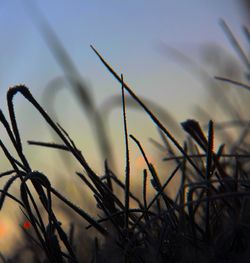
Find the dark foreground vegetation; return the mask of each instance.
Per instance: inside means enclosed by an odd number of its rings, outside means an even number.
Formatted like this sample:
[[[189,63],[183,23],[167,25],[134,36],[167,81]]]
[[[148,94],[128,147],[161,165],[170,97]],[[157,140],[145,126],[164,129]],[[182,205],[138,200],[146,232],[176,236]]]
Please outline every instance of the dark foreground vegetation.
[[[120,84],[121,88],[126,152],[126,165],[124,181],[113,172],[108,159],[104,161],[105,174],[99,176],[88,163],[67,132],[47,114],[45,110],[32,95],[27,87],[20,85],[9,89],[7,96],[9,119],[0,110],[0,122],[5,129],[16,153],[11,153],[10,148],[0,140],[0,146],[13,169],[1,173],[0,178],[9,178],[1,191],[0,208],[4,207],[6,198],[12,199],[20,208],[30,227],[23,229],[23,243],[10,256],[0,255],[2,262],[136,262],[249,262],[250,254],[250,169],[249,160],[250,156],[248,135],[250,122],[239,119],[234,119],[226,125],[236,125],[240,127],[238,138],[229,145],[222,144],[215,148],[216,124],[211,119],[205,129],[197,120],[187,120],[181,124],[188,136],[184,143],[180,143],[145,104],[123,80],[123,76],[116,73],[93,46],[92,48],[104,65]],[[50,127],[61,140],[61,144],[33,141],[30,144],[66,151],[76,159],[82,169],[71,176],[78,176],[82,183],[88,186],[96,201],[99,214],[93,217],[89,211],[85,211],[68,199],[51,184],[49,178],[40,171],[33,170],[24,152],[15,114],[13,99],[16,95],[23,96],[38,111]],[[164,149],[166,156],[163,161],[172,163],[172,170],[165,172],[164,176],[160,175],[149,160],[139,139],[129,134],[127,129],[125,92],[144,110],[158,129],[162,141],[158,146]],[[110,156],[108,138],[103,127],[103,119],[95,110],[83,84],[78,81],[78,76],[70,65],[73,74],[67,75],[75,93],[79,95],[89,114],[95,112],[92,118],[104,156]],[[143,176],[142,193],[132,193],[130,189],[130,158],[129,142],[135,143],[145,161]],[[67,212],[71,214],[73,219],[70,229],[66,231],[64,223],[58,219],[55,202],[63,204]],[[236,50],[246,64],[249,73],[249,61],[224,21],[223,26]],[[178,186],[176,193],[169,194],[168,185],[177,177]],[[14,196],[9,191],[13,183],[20,185],[20,192]],[[225,78],[219,79],[249,89],[247,85]],[[66,56],[61,56],[63,68],[69,65]],[[63,51],[55,40],[53,44],[59,54]],[[154,191],[153,195],[148,196],[149,185],[153,187]],[[249,37],[249,31],[245,28],[245,35]],[[121,191],[118,196],[115,189]],[[73,214],[79,215],[76,220]],[[222,130],[226,126],[219,125]]]

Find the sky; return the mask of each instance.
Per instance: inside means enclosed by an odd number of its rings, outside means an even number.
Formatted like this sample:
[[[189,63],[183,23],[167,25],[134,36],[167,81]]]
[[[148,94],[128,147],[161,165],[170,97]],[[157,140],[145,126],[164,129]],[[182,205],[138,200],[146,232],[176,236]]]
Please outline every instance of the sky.
[[[27,1],[13,0],[11,1],[1,1],[0,12],[0,29],[1,37],[0,50],[1,60],[0,64],[1,102],[8,87],[20,83],[24,83],[29,86],[35,95],[40,96],[48,82],[56,77],[61,76],[62,72],[45,42],[43,37],[37,28],[28,7],[30,2],[35,2],[54,30],[82,75],[89,81],[98,102],[111,95],[114,91],[115,83],[98,60],[90,48],[90,44],[94,45],[101,53],[114,67],[117,71],[124,74],[124,76],[139,94],[144,94],[150,98],[154,97],[160,104],[168,103],[173,107],[173,101],[177,100],[184,88],[179,86],[186,81],[185,72],[181,71],[173,60],[161,51],[159,47],[162,42],[179,50],[184,53],[191,52],[191,56],[195,56],[195,51],[201,44],[215,42],[227,46],[225,37],[218,23],[219,18],[224,18],[234,30],[239,30],[239,24],[242,14],[236,0],[207,1],[203,0],[179,1],[168,0],[156,1],[139,0],[135,1],[99,1],[95,0],[89,1],[69,1],[65,0],[45,1]],[[194,82],[198,93],[202,93]]]
[[[68,86],[60,84],[65,88],[57,93],[52,105],[48,105],[48,90],[63,76],[63,72],[54,55],[38,27],[37,10],[43,15],[67,52],[81,76],[87,85],[97,107],[109,104],[108,98],[121,94],[120,86],[100,62],[89,46],[93,45],[119,74],[123,74],[125,80],[139,96],[147,99],[163,108],[179,122],[189,118],[193,117],[193,109],[196,104],[202,103],[206,95],[203,83],[196,75],[191,73],[174,57],[164,50],[165,46],[174,48],[192,60],[199,60],[202,47],[208,44],[216,44],[233,53],[232,49],[219,23],[219,19],[223,18],[234,32],[240,35],[240,27],[244,20],[243,9],[236,0],[195,0],[185,1],[161,0],[157,1],[139,0],[118,1],[114,0],[99,1],[95,0],[76,1],[56,0],[52,1],[24,0],[0,1],[0,32],[1,36],[0,47],[0,98],[1,108],[7,113],[6,103],[5,99],[8,88],[18,84],[25,84],[40,103],[45,106],[49,113],[52,107],[56,113],[57,120],[90,155],[95,156],[96,140],[93,134],[88,118],[78,105]],[[15,100],[20,130],[25,142],[27,139],[51,141],[47,134],[49,129],[30,105],[19,96]],[[144,126],[148,125],[147,118],[140,113],[131,111],[129,118],[131,131],[148,138],[155,128],[151,124],[150,128],[144,129]],[[106,121],[109,126],[109,131],[118,144],[123,144],[122,121],[120,109],[113,109]],[[31,155],[30,146],[27,150]]]
[[[225,50],[233,51],[219,24],[219,19],[223,18],[235,33],[240,34],[240,25],[245,21],[239,1],[233,0],[201,0],[183,1],[163,0],[151,1],[145,0],[129,1],[106,0],[76,1],[57,0],[51,1],[14,0],[0,2],[0,32],[1,36],[0,49],[0,101],[2,110],[7,111],[5,98],[8,88],[18,84],[24,84],[29,87],[32,93],[43,106],[50,112],[50,107],[54,108],[60,123],[70,132],[75,132],[76,138],[82,136],[82,132],[76,132],[75,123],[82,122],[86,144],[94,140],[88,119],[77,103],[67,84],[60,84],[65,87],[59,92],[51,105],[47,105],[48,90],[63,76],[63,72],[44,36],[39,29],[37,21],[37,9],[48,22],[73,62],[87,86],[95,104],[100,107],[108,104],[108,99],[121,93],[120,86],[105,68],[91,49],[90,45],[94,46],[124,79],[140,97],[145,98],[162,107],[179,122],[193,116],[193,109],[196,104],[202,103],[206,95],[204,86],[199,77],[185,69],[178,60],[163,48],[167,46],[177,50],[195,61],[200,59],[202,47],[209,45],[219,45]],[[29,105],[20,96],[14,100],[18,114],[19,124],[25,140],[30,139],[37,139],[35,131],[46,128],[39,117]],[[132,111],[130,120],[132,128],[138,128],[140,134],[149,136],[142,127],[146,122],[145,117]],[[111,127],[110,133],[117,137],[113,127],[117,125],[122,129],[122,119],[119,111],[113,110],[106,121]],[[44,129],[39,138],[47,139]],[[146,131],[152,132],[152,127]]]
[[[219,19],[223,18],[237,35],[241,37],[240,27],[246,20],[239,0],[191,0],[187,1],[165,0],[128,0],[124,1],[116,0],[55,0],[51,1],[45,0],[2,0],[0,4],[0,106],[7,116],[6,100],[5,99],[8,88],[18,84],[24,84],[28,86],[33,94],[41,104],[47,106],[46,93],[56,80],[63,76],[63,72],[37,26],[36,21],[36,12],[29,6],[33,2],[49,23],[74,63],[88,87],[97,106],[107,105],[108,98],[121,94],[120,86],[100,62],[89,46],[93,45],[97,49],[119,74],[123,74],[125,80],[132,88],[135,93],[161,106],[179,122],[193,116],[193,107],[203,101],[206,95],[202,81],[182,66],[180,62],[163,49],[164,45],[174,48],[195,61],[200,60],[200,53],[206,45],[215,44],[232,53],[234,52],[219,24]],[[83,153],[91,163],[96,166],[97,142],[88,119],[77,103],[68,87],[58,93],[51,106],[55,109],[57,119],[76,141]],[[15,100],[19,127],[24,142],[29,139],[51,141],[51,134],[41,118],[27,102],[19,96]],[[157,136],[155,129],[148,118],[140,113],[128,109],[128,131],[136,136],[144,136],[143,143],[151,136]],[[53,166],[56,173],[61,173],[61,167],[56,156],[46,150],[34,148],[25,144],[25,154],[31,156],[34,169],[42,170]],[[106,121],[109,125],[109,133],[116,147],[116,155],[124,161],[124,145],[122,117],[121,110],[117,108]],[[1,127],[0,138],[8,142],[6,134]],[[54,161],[54,166],[47,161],[52,157]],[[1,165],[4,157],[0,153]],[[133,151],[138,151],[134,146]],[[135,158],[139,158],[138,152]]]
[[[179,122],[191,117],[193,113],[193,107],[203,101],[205,95],[204,86],[199,78],[184,68],[181,63],[162,48],[164,45],[174,48],[192,59],[197,60],[204,45],[215,43],[226,50],[233,51],[219,24],[219,19],[223,18],[229,25],[233,31],[240,35],[240,27],[244,20],[243,9],[236,0],[193,0],[187,1],[161,0],[157,1],[139,0],[118,1],[114,0],[99,1],[95,0],[76,1],[57,0],[51,1],[14,0],[0,2],[0,32],[1,36],[0,47],[0,98],[1,108],[6,112],[6,92],[9,87],[19,84],[25,84],[42,105],[48,106],[45,97],[48,86],[53,86],[54,81],[63,77],[63,72],[46,42],[45,38],[37,26],[37,9],[41,12],[54,31],[86,83],[96,105],[106,105],[108,98],[120,94],[120,86],[100,62],[90,47],[91,44],[97,49],[119,74],[123,74],[125,80],[139,96],[146,98],[159,105],[167,111]],[[50,107],[54,108],[61,124],[79,140],[83,129],[87,142],[94,141],[88,119],[85,114],[81,111],[69,88],[60,90]],[[47,140],[44,123],[34,111],[30,105],[19,96],[14,102],[18,113],[19,124],[25,140],[38,138],[36,131],[42,130],[39,138]],[[111,124],[111,132],[115,130],[116,126],[122,128],[121,113],[114,109],[106,123]],[[140,114],[132,112],[131,125],[141,131],[146,118]],[[76,133],[74,127],[78,127],[78,123],[82,123],[81,130]],[[147,136],[147,131],[152,131],[152,127],[141,132]]]

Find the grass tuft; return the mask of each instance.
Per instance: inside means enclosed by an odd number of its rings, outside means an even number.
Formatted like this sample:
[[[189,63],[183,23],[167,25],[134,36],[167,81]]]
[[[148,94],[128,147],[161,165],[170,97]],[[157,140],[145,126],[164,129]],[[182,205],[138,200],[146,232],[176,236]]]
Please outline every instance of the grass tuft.
[[[0,192],[0,210],[5,205],[7,197],[15,202],[23,214],[24,222],[21,226],[23,233],[22,245],[7,257],[0,253],[0,259],[4,262],[54,262],[58,263],[71,262],[131,262],[248,262],[250,254],[250,201],[249,142],[247,138],[249,131],[249,123],[234,119],[227,123],[221,123],[217,126],[215,120],[209,120],[206,129],[195,119],[186,120],[181,125],[187,136],[185,141],[181,144],[149,108],[124,81],[123,76],[118,74],[95,48],[91,46],[96,55],[121,86],[122,110],[124,129],[126,166],[125,171],[125,178],[114,172],[113,155],[105,129],[105,123],[101,111],[97,112],[93,100],[89,98],[78,77],[69,79],[76,94],[82,94],[81,102],[86,104],[87,111],[94,119],[94,129],[98,129],[100,149],[104,157],[104,175],[97,174],[90,165],[66,130],[51,118],[25,85],[19,85],[9,89],[7,94],[9,121],[0,109],[0,121],[8,136],[12,145],[8,145],[0,140],[0,146],[12,169],[0,173],[0,180],[8,178]],[[27,141],[30,145],[65,151],[77,162],[80,168],[72,176],[79,177],[79,186],[85,186],[93,196],[98,211],[93,216],[88,209],[81,208],[82,204],[76,204],[53,186],[48,175],[34,169],[25,153],[16,118],[14,96],[21,94],[36,109],[59,139],[60,143],[36,141]],[[151,142],[164,154],[163,162],[170,165],[162,171],[149,161],[148,154],[140,140],[128,132],[127,107],[128,96],[124,96],[126,91],[137,106],[141,107],[152,121],[158,132],[160,141],[151,138]],[[132,192],[131,177],[130,142],[135,143],[146,165],[141,169],[142,184],[141,191]],[[240,126],[243,130],[236,142],[232,140],[228,153],[225,143],[219,145],[217,151],[215,142],[217,129],[225,130],[228,125]],[[50,30],[53,39],[53,49],[58,49],[56,55],[59,63],[65,63],[64,72],[75,70],[60,43]],[[226,23],[221,21],[223,28],[247,69],[249,64],[244,52]],[[73,218],[68,230],[60,217],[59,207],[63,207],[63,212]],[[216,77],[216,79],[249,89],[248,85],[223,77]],[[13,195],[10,191],[14,184],[19,184],[19,192]],[[87,195],[83,191],[82,196],[83,202],[89,202]],[[170,191],[174,181],[176,191]],[[244,33],[249,36],[247,29]],[[230,112],[235,116],[235,112]],[[14,149],[14,153],[9,149]]]

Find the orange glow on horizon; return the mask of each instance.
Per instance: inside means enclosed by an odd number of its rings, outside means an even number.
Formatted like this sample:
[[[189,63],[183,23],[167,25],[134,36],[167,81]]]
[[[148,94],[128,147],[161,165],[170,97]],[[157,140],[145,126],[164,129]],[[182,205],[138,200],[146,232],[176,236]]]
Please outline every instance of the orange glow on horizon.
[[[4,238],[6,235],[8,231],[8,227],[7,224],[5,224],[2,220],[0,223],[0,238]]]
[[[135,163],[135,167],[138,169],[142,170],[148,167],[147,166],[147,165],[145,160],[143,156],[141,154],[140,156],[136,158]],[[155,162],[154,158],[150,155],[148,156],[147,157],[147,158],[149,162],[150,163],[155,164]]]

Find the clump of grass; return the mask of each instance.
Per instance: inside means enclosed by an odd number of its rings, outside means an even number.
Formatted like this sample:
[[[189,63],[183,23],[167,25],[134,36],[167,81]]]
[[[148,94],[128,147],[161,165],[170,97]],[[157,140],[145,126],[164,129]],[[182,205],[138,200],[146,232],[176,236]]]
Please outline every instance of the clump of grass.
[[[0,253],[3,262],[50,262],[179,262],[248,262],[250,254],[250,219],[249,206],[250,190],[248,155],[247,146],[244,153],[239,153],[236,146],[232,152],[226,153],[223,143],[215,150],[214,141],[216,134],[213,120],[209,121],[207,134],[197,120],[190,119],[181,124],[188,137],[182,145],[167,128],[127,84],[124,80],[106,61],[95,48],[90,46],[108,70],[121,85],[126,156],[126,164],[124,181],[113,172],[108,159],[104,162],[105,174],[101,176],[90,166],[67,132],[47,114],[45,110],[33,96],[25,85],[14,86],[7,93],[7,103],[10,122],[0,110],[0,121],[7,133],[15,150],[15,154],[11,153],[8,147],[0,140],[0,146],[12,168],[0,174],[0,178],[9,177],[8,181],[1,190],[0,209],[4,206],[6,198],[10,198],[20,206],[30,232],[24,228],[25,236],[21,250],[16,251],[7,259]],[[60,139],[62,144],[29,141],[30,144],[66,151],[76,159],[82,170],[76,174],[83,184],[87,186],[94,196],[99,211],[99,216],[92,216],[89,211],[82,209],[54,188],[47,176],[39,171],[33,170],[23,151],[22,141],[17,124],[13,99],[17,94],[21,94],[38,111],[45,121]],[[162,142],[156,142],[167,154],[163,161],[174,163],[172,171],[168,171],[168,176],[162,177],[150,161],[140,140],[130,133],[127,124],[125,91],[144,110],[158,129]],[[143,175],[142,193],[132,193],[130,186],[130,143],[135,143],[146,163]],[[68,233],[65,229],[64,223],[59,221],[54,200],[61,202],[69,213],[78,215],[77,222],[73,222]],[[175,177],[179,177],[179,185],[174,196],[169,194],[168,186]],[[95,234],[88,235],[75,225],[79,222],[84,222],[87,229],[94,228]],[[13,196],[9,191],[12,185],[19,180],[20,196]],[[245,137],[240,140],[241,150],[247,143]],[[108,145],[106,135],[99,141],[103,145]],[[154,188],[154,196],[148,197],[149,187]],[[120,189],[122,196],[115,194],[116,187]],[[79,88],[78,81],[70,81]],[[88,241],[88,245],[83,247],[84,239]],[[111,148],[102,147],[104,153]],[[88,104],[90,108],[94,109],[93,104]],[[102,120],[99,114],[97,120]]]

